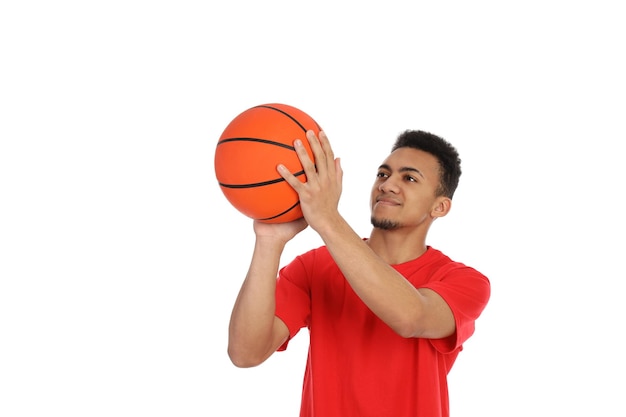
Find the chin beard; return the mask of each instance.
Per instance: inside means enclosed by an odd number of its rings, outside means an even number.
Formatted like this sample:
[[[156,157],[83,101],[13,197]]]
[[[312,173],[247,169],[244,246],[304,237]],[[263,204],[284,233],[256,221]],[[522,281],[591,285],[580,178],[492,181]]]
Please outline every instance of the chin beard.
[[[394,230],[399,228],[401,225],[397,222],[392,221],[388,219],[378,219],[372,216],[371,219],[371,223],[374,228],[377,228],[383,230]]]

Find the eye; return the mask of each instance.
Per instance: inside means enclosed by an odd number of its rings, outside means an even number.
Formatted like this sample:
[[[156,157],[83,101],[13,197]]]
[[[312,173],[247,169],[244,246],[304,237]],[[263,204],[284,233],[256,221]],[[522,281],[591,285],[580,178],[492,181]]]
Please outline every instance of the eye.
[[[388,176],[388,174],[384,172],[378,172],[376,176],[378,178],[387,178]]]
[[[407,175],[404,177],[406,181],[413,182],[418,182],[418,179],[410,175]]]

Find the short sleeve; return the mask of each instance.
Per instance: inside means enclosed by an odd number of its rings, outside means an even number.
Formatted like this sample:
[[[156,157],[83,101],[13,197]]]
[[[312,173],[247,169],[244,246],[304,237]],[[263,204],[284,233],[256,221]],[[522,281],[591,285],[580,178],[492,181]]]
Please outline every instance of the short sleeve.
[[[452,311],[455,320],[456,330],[454,334],[447,338],[430,340],[436,349],[443,353],[449,353],[462,347],[463,343],[473,335],[475,328],[475,322],[486,306],[491,294],[490,282],[484,275],[472,268],[458,263],[453,263],[443,267],[430,282],[421,287],[428,288],[438,293],[446,302]]]
[[[277,350],[286,350],[288,341],[298,333],[300,329],[309,325],[311,308],[311,304],[308,286],[307,274],[302,259],[298,257],[279,271],[276,289],[276,310],[275,315],[286,324],[289,330],[289,339]]]

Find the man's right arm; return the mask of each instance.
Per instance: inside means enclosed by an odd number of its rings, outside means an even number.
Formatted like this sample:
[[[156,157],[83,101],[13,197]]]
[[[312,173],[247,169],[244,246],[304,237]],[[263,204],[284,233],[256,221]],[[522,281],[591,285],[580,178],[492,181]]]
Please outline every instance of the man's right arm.
[[[279,266],[280,258],[285,245],[295,235],[306,227],[306,222],[302,220],[284,224],[268,225],[255,222],[256,239],[251,263],[247,274],[234,305],[230,321],[229,332],[228,353],[231,360],[237,367],[251,367],[259,365],[272,355],[289,337],[289,331],[284,322],[275,316],[275,301],[276,282]]]

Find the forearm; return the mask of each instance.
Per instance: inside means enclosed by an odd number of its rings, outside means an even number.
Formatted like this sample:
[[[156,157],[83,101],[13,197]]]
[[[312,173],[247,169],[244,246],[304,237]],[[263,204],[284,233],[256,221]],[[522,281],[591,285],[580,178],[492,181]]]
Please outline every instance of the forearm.
[[[284,247],[284,243],[274,242],[265,244],[257,239],[255,245],[251,264],[236,301],[232,313],[229,328],[229,340],[228,351],[232,361],[241,366],[252,366],[265,360],[272,353],[274,337],[273,333],[275,313],[275,298],[276,280],[279,264],[280,256]]]
[[[423,310],[424,299],[417,289],[392,267],[373,251],[352,229],[343,219],[339,219],[320,233],[328,249],[347,280],[355,292],[370,309],[375,314],[396,332],[406,337],[413,335],[418,324]]]

